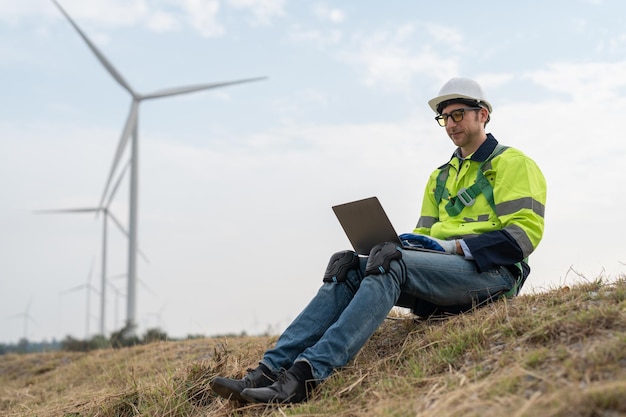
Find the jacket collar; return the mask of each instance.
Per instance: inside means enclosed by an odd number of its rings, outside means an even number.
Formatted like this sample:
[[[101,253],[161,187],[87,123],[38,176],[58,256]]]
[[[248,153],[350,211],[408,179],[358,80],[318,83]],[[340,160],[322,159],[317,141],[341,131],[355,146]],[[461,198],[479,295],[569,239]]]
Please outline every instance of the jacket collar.
[[[471,155],[470,160],[480,162],[484,162],[492,153],[497,146],[498,142],[492,134],[488,132],[487,138],[473,154]],[[460,159],[460,150],[458,147],[453,154],[451,159],[456,157]]]

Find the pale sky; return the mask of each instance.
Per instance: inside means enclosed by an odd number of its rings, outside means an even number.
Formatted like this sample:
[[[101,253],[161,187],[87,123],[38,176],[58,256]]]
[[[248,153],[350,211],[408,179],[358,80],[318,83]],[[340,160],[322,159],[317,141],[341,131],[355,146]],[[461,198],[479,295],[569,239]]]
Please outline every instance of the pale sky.
[[[138,332],[160,325],[169,335],[280,332],[317,292],[330,254],[350,246],[330,206],[377,195],[399,233],[412,230],[417,221],[424,186],[430,171],[447,161],[454,149],[426,103],[450,77],[463,76],[479,80],[495,110],[487,130],[504,144],[521,149],[541,166],[548,183],[545,236],[530,260],[532,272],[523,292],[537,292],[602,276],[612,280],[626,271],[625,228],[621,212],[626,200],[623,184],[626,147],[622,125],[626,109],[626,2],[614,0],[431,2],[407,1],[183,0],[58,0],[132,87],[141,92],[186,85],[267,76],[264,81],[141,103],[139,121],[139,247],[149,260],[139,259]],[[129,94],[117,84],[50,0],[0,1],[0,267],[0,342],[15,342],[26,335],[30,341],[86,337],[86,290],[66,292],[89,281],[100,288],[102,220],[90,214],[33,214],[35,210],[94,207],[99,203],[131,101]],[[108,277],[120,296],[107,287],[106,332],[122,327],[125,317],[127,239],[109,222]],[[125,227],[128,223],[128,180],[125,176],[110,208]],[[98,331],[99,297],[94,291],[90,299],[89,337]]]

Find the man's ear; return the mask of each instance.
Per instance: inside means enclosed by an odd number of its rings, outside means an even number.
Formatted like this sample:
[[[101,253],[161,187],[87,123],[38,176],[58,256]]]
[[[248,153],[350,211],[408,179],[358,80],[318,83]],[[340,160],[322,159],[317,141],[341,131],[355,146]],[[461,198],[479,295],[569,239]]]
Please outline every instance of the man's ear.
[[[487,109],[483,108],[482,107],[479,113],[481,118],[480,121],[483,123],[487,121],[489,117],[489,113]]]
[[[481,108],[481,109],[479,112],[480,118],[480,122],[484,124],[485,125],[489,122],[490,118],[489,111],[485,108]]]

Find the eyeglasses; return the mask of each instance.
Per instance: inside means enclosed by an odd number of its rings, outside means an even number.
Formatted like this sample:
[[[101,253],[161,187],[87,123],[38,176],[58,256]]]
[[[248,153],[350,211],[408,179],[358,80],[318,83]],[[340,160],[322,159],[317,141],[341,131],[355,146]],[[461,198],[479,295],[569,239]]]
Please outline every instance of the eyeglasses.
[[[448,122],[448,118],[452,118],[453,121],[457,123],[462,121],[464,117],[465,110],[481,110],[483,107],[463,107],[465,108],[460,108],[453,111],[449,113],[444,113],[440,115],[435,117],[435,119],[441,127],[447,126]]]

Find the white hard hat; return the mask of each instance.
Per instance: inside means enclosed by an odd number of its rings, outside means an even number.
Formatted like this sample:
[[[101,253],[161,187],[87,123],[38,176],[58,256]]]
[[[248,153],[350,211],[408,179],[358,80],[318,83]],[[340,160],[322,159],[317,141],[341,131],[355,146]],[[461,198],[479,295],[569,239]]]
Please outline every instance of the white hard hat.
[[[471,79],[465,78],[452,78],[441,87],[438,96],[428,101],[429,106],[438,114],[440,113],[440,105],[445,102],[452,100],[468,101],[473,102],[478,106],[486,108],[491,114],[492,110],[492,106],[486,99],[483,90],[477,82]]]

